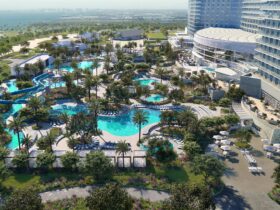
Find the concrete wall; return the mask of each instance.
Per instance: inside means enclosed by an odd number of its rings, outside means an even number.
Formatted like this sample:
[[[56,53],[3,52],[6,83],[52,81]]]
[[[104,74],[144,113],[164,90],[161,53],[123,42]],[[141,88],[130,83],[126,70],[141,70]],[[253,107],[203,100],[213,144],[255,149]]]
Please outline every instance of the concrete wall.
[[[246,95],[257,98],[261,98],[261,81],[260,79],[246,76],[241,76],[240,81],[240,87],[246,94]]]

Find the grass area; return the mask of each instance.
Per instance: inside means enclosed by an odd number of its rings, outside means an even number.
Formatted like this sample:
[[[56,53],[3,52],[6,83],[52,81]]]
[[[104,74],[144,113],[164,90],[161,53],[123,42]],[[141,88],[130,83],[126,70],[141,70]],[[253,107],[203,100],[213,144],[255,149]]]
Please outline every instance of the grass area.
[[[181,166],[176,163],[171,166],[167,164],[152,165],[145,170],[137,171],[134,170],[120,171],[115,174],[112,181],[120,184],[124,186],[130,186],[141,187],[151,189],[155,189],[168,190],[172,184],[189,182],[190,183],[202,183],[202,176],[197,176],[191,173],[189,165],[187,164]],[[3,186],[7,188],[18,189],[29,187],[38,187],[40,191],[52,190],[61,188],[65,188],[69,187],[91,185],[95,183],[91,176],[75,172],[76,173],[66,172],[53,171],[51,172],[38,174],[36,173],[14,173],[3,182]]]
[[[167,38],[163,33],[159,32],[151,32],[146,34],[148,38],[148,39],[161,40],[167,39]]]

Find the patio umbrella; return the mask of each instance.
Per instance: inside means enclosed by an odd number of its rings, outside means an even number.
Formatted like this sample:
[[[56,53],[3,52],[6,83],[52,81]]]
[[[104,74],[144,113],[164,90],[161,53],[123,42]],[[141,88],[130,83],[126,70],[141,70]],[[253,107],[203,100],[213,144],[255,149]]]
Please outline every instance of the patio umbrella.
[[[221,149],[224,151],[230,151],[231,147],[230,149],[230,146],[224,145],[225,146],[221,146]]]
[[[276,151],[276,148],[273,146],[268,145],[264,145],[263,148],[265,151],[274,152]]]
[[[226,156],[228,155],[228,152],[227,151],[223,151],[223,155]]]
[[[221,140],[221,143],[224,145],[230,145],[231,143],[231,141],[227,140]]]
[[[215,140],[215,144],[218,145],[221,143],[218,139],[216,142]]]
[[[272,145],[277,149],[280,149],[280,144],[278,143]]]
[[[222,140],[223,138],[223,137],[219,135],[215,135],[212,137],[216,140]]]
[[[220,135],[225,136],[229,136],[229,132],[225,131],[220,131]]]

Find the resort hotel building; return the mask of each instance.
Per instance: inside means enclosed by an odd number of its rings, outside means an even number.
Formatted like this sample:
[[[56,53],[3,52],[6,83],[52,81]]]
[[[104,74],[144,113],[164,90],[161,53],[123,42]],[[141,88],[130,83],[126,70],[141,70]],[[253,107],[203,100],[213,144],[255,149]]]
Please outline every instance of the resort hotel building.
[[[197,31],[202,29],[211,27],[234,28],[239,28],[240,24],[241,12],[242,0],[189,0],[188,25],[188,31],[189,35],[193,36]]]

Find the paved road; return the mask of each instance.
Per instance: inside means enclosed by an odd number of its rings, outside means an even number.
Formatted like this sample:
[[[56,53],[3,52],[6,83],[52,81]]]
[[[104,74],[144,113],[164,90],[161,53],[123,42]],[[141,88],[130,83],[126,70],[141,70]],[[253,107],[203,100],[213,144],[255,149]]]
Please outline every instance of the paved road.
[[[94,190],[94,187],[89,186],[85,187],[77,187],[66,189],[51,191],[45,192],[40,194],[41,197],[43,202],[44,203],[48,201],[54,201],[73,198],[71,197],[75,196],[80,198],[84,198],[89,196],[89,191]],[[161,191],[153,190],[149,190],[134,188],[125,188],[129,194],[133,197],[138,199],[142,198],[153,202],[162,201],[168,198],[169,198],[169,194],[165,192]]]

